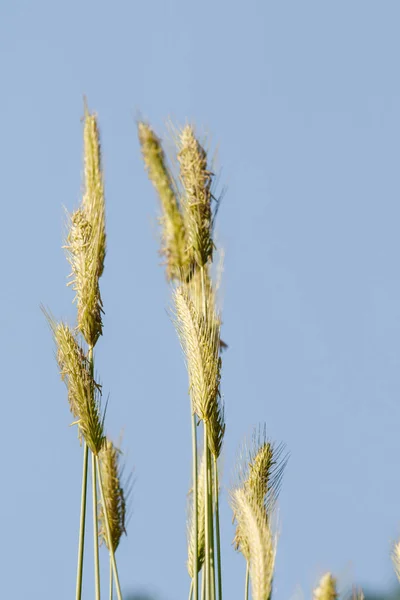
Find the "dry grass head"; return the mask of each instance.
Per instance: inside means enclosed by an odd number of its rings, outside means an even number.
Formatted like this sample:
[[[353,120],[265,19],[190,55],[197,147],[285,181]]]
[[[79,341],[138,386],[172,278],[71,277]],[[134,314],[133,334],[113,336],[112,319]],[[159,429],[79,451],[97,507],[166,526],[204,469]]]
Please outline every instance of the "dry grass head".
[[[315,589],[313,593],[313,600],[335,600],[338,598],[336,577],[335,579],[330,572],[329,572],[322,576],[318,585]]]
[[[75,299],[77,303],[78,317],[78,327],[89,346],[93,348],[102,332],[102,304],[99,286],[99,279],[103,272],[106,247],[104,191],[99,133],[96,116],[89,113],[85,105],[84,138],[84,192],[81,207],[71,215],[65,247],[67,252],[67,257],[72,269],[71,280],[68,285],[72,286],[76,294]]]
[[[238,488],[232,492],[231,498],[234,514],[241,532],[241,548],[244,555],[249,564],[253,600],[269,600],[271,593],[276,551],[276,536],[272,533],[270,524],[265,517],[265,511],[247,491],[243,488]]]
[[[239,487],[245,490],[248,496],[253,499],[255,503],[263,509],[266,521],[270,521],[273,515],[280,489],[284,469],[288,459],[288,455],[284,453],[285,448],[283,444],[276,446],[267,438],[265,425],[253,431],[252,441],[250,446],[245,445],[241,453],[238,470]],[[247,553],[245,537],[238,521],[234,541],[235,548],[240,550],[245,554]]]
[[[104,495],[109,522],[111,535],[111,541],[114,552],[118,546],[123,533],[126,533],[126,496],[121,482],[122,476],[122,470],[119,463],[121,453],[119,449],[107,438],[99,455],[99,460],[104,492]],[[100,519],[100,529],[99,534],[109,549],[104,509],[100,502],[99,521]]]
[[[57,360],[62,378],[68,388],[68,396],[71,412],[77,420],[75,421],[88,446],[95,455],[99,453],[103,445],[104,439],[104,414],[102,417],[100,404],[101,394],[101,387],[97,384],[92,376],[89,361],[69,326],[62,322],[56,323],[48,317],[53,334],[57,349]]]
[[[175,324],[185,356],[189,377],[190,393],[193,410],[200,419],[215,429],[214,443],[211,449],[214,455],[218,455],[222,441],[224,426],[223,411],[221,406],[219,389],[221,372],[220,345],[220,320],[214,309],[216,303],[209,298],[204,299],[208,314],[204,314],[199,296],[190,292],[188,287],[182,285],[174,291],[175,311]]]
[[[197,547],[198,561],[198,571],[200,571],[204,563],[205,551],[205,496],[204,492],[205,458],[204,451],[200,463],[198,475],[197,505],[198,523],[197,522],[198,529],[198,543]],[[193,511],[193,489],[191,489],[189,493],[188,516],[187,536],[188,540],[188,553],[187,568],[190,577],[193,578],[195,574],[195,527]]]
[[[167,279],[183,280],[187,278],[189,270],[185,226],[177,198],[176,187],[171,173],[168,167],[165,155],[160,140],[146,123],[138,122],[138,135],[141,146],[142,154],[149,178],[153,184],[159,196],[162,210],[161,224],[162,238],[162,246],[161,253],[167,258]]]
[[[196,138],[192,125],[187,125],[181,130],[178,140],[178,160],[180,167],[180,179],[183,190],[181,202],[186,229],[189,255],[193,257],[196,263],[200,268],[206,265],[212,259],[213,249],[212,231],[213,221],[211,202],[213,197],[211,190],[213,174],[207,167],[207,153]]]

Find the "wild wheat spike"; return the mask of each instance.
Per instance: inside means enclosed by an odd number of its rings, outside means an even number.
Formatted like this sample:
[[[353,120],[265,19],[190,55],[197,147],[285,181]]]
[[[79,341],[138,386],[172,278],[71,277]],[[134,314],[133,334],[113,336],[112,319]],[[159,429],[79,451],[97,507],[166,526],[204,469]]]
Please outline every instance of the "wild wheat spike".
[[[269,600],[271,592],[276,550],[276,540],[271,531],[270,525],[265,518],[265,511],[242,487],[233,491],[232,496],[232,505],[235,516],[241,531],[244,542],[242,546],[242,552],[249,564],[252,590],[252,595],[254,600]]]
[[[172,176],[167,166],[165,157],[160,140],[146,123],[138,122],[138,135],[141,146],[143,159],[150,179],[154,186],[159,196],[163,214],[161,218],[162,242],[161,253],[166,257],[167,265],[167,279],[185,280],[187,276],[187,246],[184,222],[179,208]]]
[[[219,395],[220,375],[221,363],[219,355],[219,344],[220,336],[218,319],[207,320],[195,306],[186,289],[182,286],[174,292],[176,319],[175,323],[184,353],[186,358],[189,377],[190,391],[194,410],[201,420],[207,421],[214,416]]]
[[[70,220],[70,225],[65,247],[67,252],[67,257],[72,269],[71,280],[68,285],[71,285],[76,293],[75,299],[77,303],[78,317],[78,327],[89,346],[93,348],[102,332],[102,303],[99,286],[99,279],[103,273],[106,248],[104,191],[99,134],[95,115],[90,114],[85,106],[84,141],[84,183],[85,187],[81,207],[72,214]]]
[[[318,587],[314,591],[313,596],[313,600],[336,600],[338,597],[336,584],[336,580],[329,571],[321,578]]]
[[[61,377],[66,384],[68,391],[68,397],[72,414],[76,417],[76,422],[89,447],[96,456],[101,449],[104,439],[103,419],[100,413],[100,403],[101,389],[91,375],[88,361],[69,326],[61,322],[57,324],[50,322],[57,348],[57,361],[59,365]]]
[[[114,552],[118,546],[123,533],[126,533],[125,525],[126,513],[126,502],[124,490],[121,483],[121,471],[119,465],[120,452],[108,438],[107,438],[99,455],[105,500],[111,533],[111,540]],[[108,542],[104,511],[103,507],[100,506],[99,516],[100,520],[100,529],[99,533],[108,547]]]
[[[182,205],[187,235],[189,253],[200,268],[205,266],[212,257],[213,253],[212,226],[213,221],[211,203],[212,197],[211,188],[213,175],[207,168],[207,154],[196,138],[192,126],[187,125],[181,132],[178,142],[179,149],[178,158],[180,166],[180,179],[184,191],[182,201]]]

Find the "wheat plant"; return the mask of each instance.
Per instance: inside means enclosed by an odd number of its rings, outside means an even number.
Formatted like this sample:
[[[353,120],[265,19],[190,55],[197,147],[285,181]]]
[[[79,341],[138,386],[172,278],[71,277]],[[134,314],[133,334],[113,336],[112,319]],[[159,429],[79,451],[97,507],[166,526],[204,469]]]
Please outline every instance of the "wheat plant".
[[[138,136],[146,171],[159,197],[161,251],[171,292],[171,315],[182,349],[188,375],[188,402],[191,416],[192,454],[187,525],[187,563],[189,600],[222,600],[224,571],[221,553],[220,510],[220,460],[226,427],[223,395],[221,391],[222,353],[228,346],[221,339],[222,318],[218,297],[220,270],[216,269],[214,262],[218,251],[215,239],[215,222],[220,201],[215,191],[215,176],[205,143],[199,139],[193,126],[188,124],[176,131],[172,139],[175,145],[174,168],[168,161],[160,139],[146,122],[139,121]],[[103,307],[100,288],[106,253],[106,229],[104,187],[97,115],[90,113],[85,101],[83,134],[84,144],[84,188],[81,205],[68,216],[67,231],[64,248],[72,271],[67,286],[74,290],[77,318],[74,327],[55,319],[48,310],[44,310],[53,335],[60,374],[67,388],[68,401],[82,448],[83,461],[76,584],[76,600],[81,600],[86,540],[86,517],[89,459],[91,468],[93,520],[94,599],[100,600],[101,593],[99,544],[103,542],[108,551],[110,570],[108,596],[112,600],[115,587],[118,600],[123,600],[115,554],[126,531],[127,499],[131,488],[129,479],[124,482],[120,450],[107,436],[101,386],[95,377],[94,349],[103,331]],[[236,468],[236,483],[229,492],[235,528],[232,544],[244,557],[244,598],[254,600],[269,600],[272,594],[277,543],[276,512],[277,500],[288,456],[282,444],[276,444],[267,437],[265,425],[254,429],[252,442],[243,445]],[[314,600],[336,600],[338,596],[336,580],[331,573],[325,573],[313,593]],[[394,546],[392,557],[396,573],[400,580],[400,542]],[[352,597],[362,600],[363,596],[360,590]]]

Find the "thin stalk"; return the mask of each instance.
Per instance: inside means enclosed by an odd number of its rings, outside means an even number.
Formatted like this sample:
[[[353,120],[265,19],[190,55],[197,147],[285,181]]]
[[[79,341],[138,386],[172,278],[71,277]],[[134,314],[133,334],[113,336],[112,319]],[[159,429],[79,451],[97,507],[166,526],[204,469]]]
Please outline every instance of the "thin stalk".
[[[201,600],[205,600],[205,563],[202,570],[202,591]]]
[[[211,577],[211,594],[212,600],[216,599],[215,571],[215,558],[214,535],[214,515],[213,492],[213,479],[212,468],[211,451],[207,447],[208,457],[208,470],[209,492],[208,498],[209,504],[209,512],[211,516],[209,523],[210,533],[210,559],[211,569],[210,573]]]
[[[92,489],[93,511],[93,524],[94,546],[94,562],[95,584],[95,596],[96,600],[100,600],[100,579],[98,535],[98,522],[97,489],[96,466],[95,454],[91,453],[92,475]],[[94,371],[93,346],[89,346],[88,351],[88,360],[91,377],[93,377]],[[94,389],[92,389],[92,393],[94,394]]]
[[[245,589],[245,600],[248,600],[249,594],[249,563],[250,562],[246,561],[246,570]]]
[[[114,577],[118,600],[122,600],[122,596],[119,579],[117,565],[116,563],[114,549],[112,544],[111,531],[109,521],[108,512],[105,500],[103,484],[100,469],[98,457],[96,455],[96,460],[97,472],[99,484],[101,499],[105,520],[107,537],[110,556],[112,563]]]
[[[194,582],[192,578],[189,594],[189,596],[188,600],[192,600],[193,596],[193,594]]]
[[[192,418],[192,443],[193,473],[193,508],[194,530],[194,576],[192,580],[192,584],[191,589],[194,595],[194,600],[198,600],[198,471],[197,448],[197,434],[196,415],[193,411]]]
[[[83,453],[83,464],[82,483],[81,500],[80,523],[79,543],[78,550],[77,581],[76,579],[76,600],[81,600],[82,592],[83,565],[84,551],[85,524],[86,516],[87,479],[88,467],[88,448],[86,442],[83,441],[84,452]]]
[[[220,531],[219,508],[219,492],[218,469],[218,464],[217,459],[214,455],[213,459],[214,465],[214,474],[215,496],[215,514],[216,536],[216,551],[218,574],[218,600],[222,600],[222,581],[221,558]]]
[[[109,586],[110,584],[109,593],[109,600],[113,600],[113,574],[111,558],[109,560]]]
[[[91,452],[92,472],[92,488],[93,508],[93,512],[94,554],[94,561],[95,583],[95,596],[96,600],[100,600],[100,579],[99,556],[99,547],[98,524],[98,512],[97,489],[96,466],[96,460],[95,455]]]
[[[205,464],[204,476],[205,478],[204,486],[205,502],[205,561],[204,559],[205,576],[206,600],[211,600],[211,550],[210,527],[210,522],[212,519],[212,512],[210,515],[209,490],[209,456],[208,447],[207,424],[204,422],[204,442]]]

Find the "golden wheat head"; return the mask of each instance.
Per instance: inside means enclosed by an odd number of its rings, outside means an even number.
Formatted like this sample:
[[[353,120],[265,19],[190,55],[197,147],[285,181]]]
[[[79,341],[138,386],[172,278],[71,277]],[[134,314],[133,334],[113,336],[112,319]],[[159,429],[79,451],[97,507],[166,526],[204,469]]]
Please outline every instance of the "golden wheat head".
[[[103,273],[106,248],[105,217],[105,206],[100,144],[96,116],[89,113],[85,106],[84,141],[84,181],[85,187],[81,207],[71,215],[69,229],[65,246],[67,253],[67,257],[72,269],[70,282],[76,294],[75,299],[77,303],[78,315],[78,327],[89,346],[93,348],[102,332],[102,304],[99,286],[99,279]]]
[[[71,412],[77,420],[75,421],[88,446],[96,456],[102,448],[104,438],[104,417],[101,416],[100,405],[101,389],[91,375],[89,362],[71,329],[66,324],[61,322],[57,324],[53,321],[49,321],[52,329],[57,349],[57,360],[60,370],[60,374],[68,389],[68,396]]]
[[[219,393],[221,362],[219,354],[220,350],[220,321],[216,318],[212,319],[204,318],[203,312],[195,304],[186,287],[181,286],[174,291],[175,311],[175,324],[186,359],[189,377],[190,391],[193,409],[200,419],[206,422],[215,417],[216,407],[218,403]]]
[[[328,572],[324,575],[322,577],[319,582],[318,587],[314,589],[313,596],[313,600],[335,600],[338,598],[336,578],[334,578],[332,574]]]
[[[254,501],[258,506],[264,510],[265,518],[268,522],[271,519],[279,492],[284,469],[286,465],[288,457],[284,453],[284,445],[275,446],[272,442],[267,439],[265,426],[257,429],[253,433],[252,442],[249,448],[245,447],[238,469],[239,473],[239,484]],[[237,522],[237,526],[234,541],[235,548],[240,550],[246,554],[246,548],[242,548],[246,542],[242,534],[239,522]]]
[[[272,534],[270,524],[265,517],[265,511],[244,488],[238,488],[232,492],[232,506],[238,526],[240,529],[243,542],[241,545],[241,550],[249,564],[252,593],[254,600],[266,600],[270,599],[274,569],[276,550],[276,537]]]
[[[161,224],[162,236],[162,247],[161,252],[167,259],[167,276],[170,280],[174,279],[178,280],[186,278],[187,264],[187,248],[185,228],[175,191],[175,187],[172,176],[167,166],[164,152],[160,140],[146,123],[138,122],[138,135],[141,146],[142,154],[149,178],[153,184],[159,196],[162,210]]]
[[[213,221],[211,204],[212,198],[211,190],[213,175],[207,165],[207,153],[196,138],[192,125],[187,125],[182,129],[178,141],[178,160],[180,167],[180,179],[183,190],[182,205],[187,236],[189,255],[193,255],[194,260],[200,268],[206,265],[212,258],[213,251],[212,226]]]
[[[119,464],[120,450],[107,438],[99,455],[99,462],[103,485],[105,502],[109,521],[111,536],[111,541],[114,552],[118,546],[123,533],[126,533],[126,498],[121,481],[121,470]],[[105,520],[104,507],[100,505],[99,517],[100,523],[100,529],[99,534],[103,539],[108,548],[109,547]]]

